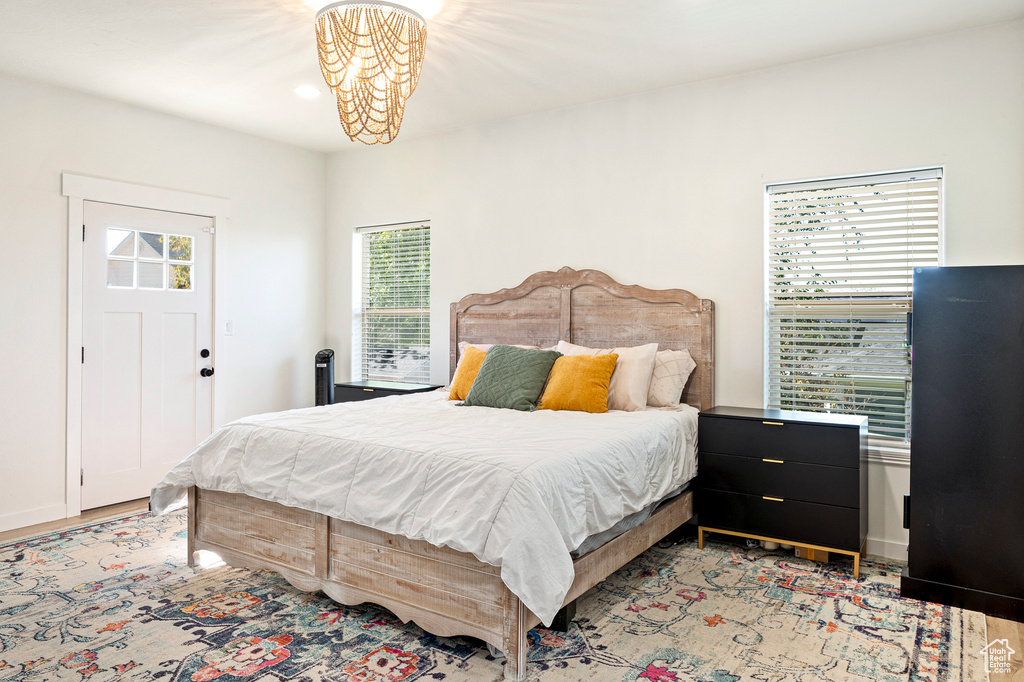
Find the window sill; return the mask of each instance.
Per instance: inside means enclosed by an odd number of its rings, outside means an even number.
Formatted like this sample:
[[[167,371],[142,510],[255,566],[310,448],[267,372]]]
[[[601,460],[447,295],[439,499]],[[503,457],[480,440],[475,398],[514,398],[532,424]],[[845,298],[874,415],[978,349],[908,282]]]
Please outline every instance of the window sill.
[[[910,466],[910,441],[900,441],[869,436],[868,443],[868,461],[878,463],[893,465]]]

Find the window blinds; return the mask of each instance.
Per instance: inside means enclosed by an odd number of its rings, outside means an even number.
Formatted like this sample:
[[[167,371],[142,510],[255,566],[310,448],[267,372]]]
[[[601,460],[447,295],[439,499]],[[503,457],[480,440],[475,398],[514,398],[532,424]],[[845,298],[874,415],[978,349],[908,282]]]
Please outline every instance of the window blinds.
[[[421,383],[429,383],[430,374],[429,355],[430,336],[429,321],[430,291],[430,228],[428,222],[357,229],[362,244],[361,285],[361,309],[358,316],[360,328],[360,372],[363,379]]]
[[[767,270],[768,407],[783,409],[852,413],[868,416],[870,434],[904,441],[910,437],[910,353],[906,345],[907,315],[912,309],[913,268],[938,265],[942,171],[932,170],[768,187]]]

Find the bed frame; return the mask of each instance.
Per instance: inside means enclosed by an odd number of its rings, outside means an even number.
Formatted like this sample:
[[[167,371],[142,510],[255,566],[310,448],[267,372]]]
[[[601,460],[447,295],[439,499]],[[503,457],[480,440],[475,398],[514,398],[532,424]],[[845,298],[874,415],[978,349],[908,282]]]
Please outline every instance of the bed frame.
[[[473,555],[380,531],[313,512],[237,494],[192,488],[188,497],[188,563],[194,567],[197,550],[212,550],[231,566],[273,570],[301,591],[321,590],[343,605],[371,602],[387,608],[403,621],[413,621],[429,632],[443,636],[467,635],[476,637],[505,652],[505,678],[520,681],[526,677],[527,632],[541,622],[500,580],[500,568],[479,562]],[[511,343],[552,346],[560,339],[593,347],[628,346],[658,341],[661,349],[688,349],[697,365],[683,392],[683,401],[704,410],[713,406],[714,303],[683,290],[655,290],[619,284],[600,271],[563,268],[556,272],[537,272],[517,287],[488,294],[469,295],[451,306],[450,376],[455,370],[458,342]],[[693,516],[692,492],[688,491],[658,509],[648,521],[573,562],[576,576],[563,604],[571,602]]]

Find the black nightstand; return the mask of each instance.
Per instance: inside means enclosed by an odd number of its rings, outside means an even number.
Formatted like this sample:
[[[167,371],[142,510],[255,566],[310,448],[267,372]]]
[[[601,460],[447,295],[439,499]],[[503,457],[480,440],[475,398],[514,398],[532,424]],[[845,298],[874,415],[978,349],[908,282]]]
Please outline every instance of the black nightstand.
[[[810,559],[817,553],[833,552],[854,556],[854,577],[859,577],[859,561],[867,535],[867,417],[731,407],[716,407],[699,415],[698,449],[699,453],[697,505],[699,545],[702,549],[705,531],[795,545]]]
[[[396,395],[402,395],[429,391],[438,389],[441,385],[430,385],[407,383],[368,380],[335,384],[334,403],[366,400],[381,397]]]

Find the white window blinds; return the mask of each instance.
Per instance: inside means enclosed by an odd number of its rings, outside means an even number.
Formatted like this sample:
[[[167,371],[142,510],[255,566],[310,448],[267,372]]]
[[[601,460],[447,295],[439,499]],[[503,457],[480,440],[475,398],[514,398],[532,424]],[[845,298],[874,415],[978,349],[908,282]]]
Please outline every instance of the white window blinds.
[[[767,400],[769,408],[868,415],[870,434],[904,441],[910,437],[910,354],[906,345],[907,313],[911,312],[914,267],[938,266],[941,211],[941,170],[931,170],[768,187],[767,292]]]
[[[430,227],[428,222],[357,229],[357,235],[361,243],[360,309],[357,315],[359,329],[358,358],[361,378],[371,380],[384,380],[415,383],[429,383],[430,375],[429,352],[430,338],[429,317],[430,295]]]

